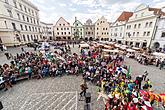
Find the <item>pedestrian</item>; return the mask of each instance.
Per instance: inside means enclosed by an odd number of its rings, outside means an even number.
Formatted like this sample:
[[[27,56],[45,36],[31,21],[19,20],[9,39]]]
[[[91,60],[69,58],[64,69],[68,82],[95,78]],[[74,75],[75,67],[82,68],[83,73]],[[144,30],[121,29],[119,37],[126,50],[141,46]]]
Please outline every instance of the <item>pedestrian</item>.
[[[85,97],[86,93],[87,88],[88,89],[85,79],[84,82],[80,85],[81,89],[79,102],[80,101],[82,101],[80,100],[84,97],[83,96]]]

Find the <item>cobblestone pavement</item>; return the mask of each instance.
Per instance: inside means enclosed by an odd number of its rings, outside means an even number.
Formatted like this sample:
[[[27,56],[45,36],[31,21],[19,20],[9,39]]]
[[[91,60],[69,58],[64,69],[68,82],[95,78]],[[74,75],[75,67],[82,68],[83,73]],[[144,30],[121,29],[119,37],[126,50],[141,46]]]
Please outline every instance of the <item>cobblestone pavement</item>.
[[[80,85],[83,81],[81,76],[62,76],[64,77],[48,78],[38,80],[36,79],[20,82],[7,91],[6,92],[2,91],[0,91],[0,102],[1,100],[4,106],[4,110],[84,110],[84,101],[78,101],[80,89]],[[126,64],[131,66],[131,69],[133,78],[134,78],[138,75],[143,74],[146,69],[149,73],[149,78],[150,78],[153,85],[153,90],[158,93],[165,93],[165,79],[164,81],[165,75],[165,70],[160,70],[157,68],[153,66],[145,66],[138,63],[135,60],[126,58],[125,64],[126,62]],[[102,110],[104,109],[103,100],[96,101],[98,95],[96,91],[96,87],[89,83],[88,84],[88,92],[91,92],[91,110]],[[0,64],[4,64],[4,62],[8,62],[3,54],[4,53],[0,53]],[[11,49],[9,50],[12,54],[16,54],[16,53],[21,51],[20,47],[15,49]],[[79,50],[76,45],[76,47],[72,49],[72,53],[77,53]],[[30,48],[26,48],[26,50],[28,50],[32,51],[34,50]]]
[[[64,77],[48,78],[38,80],[34,79],[35,80],[25,81],[21,82],[15,85],[10,89],[6,92],[1,91],[0,94],[0,99],[2,102],[4,106],[4,110],[84,110],[84,101],[78,101],[79,97],[78,93],[80,92],[80,87],[79,85],[83,82],[81,76],[62,76]],[[96,87],[91,84],[88,83],[89,88],[87,92],[91,92],[92,96],[91,110],[103,110],[103,104],[102,100],[98,101],[96,101],[98,95],[96,92]]]
[[[126,59],[125,64],[126,62],[126,64],[131,66],[131,71],[133,79],[134,78],[139,75],[143,75],[146,70],[149,74],[148,77],[150,79],[151,83],[153,86],[152,90],[154,90],[154,92],[159,93],[165,93],[165,69],[159,70],[159,68],[152,65],[147,66],[145,65],[140,64],[135,60],[127,58]]]

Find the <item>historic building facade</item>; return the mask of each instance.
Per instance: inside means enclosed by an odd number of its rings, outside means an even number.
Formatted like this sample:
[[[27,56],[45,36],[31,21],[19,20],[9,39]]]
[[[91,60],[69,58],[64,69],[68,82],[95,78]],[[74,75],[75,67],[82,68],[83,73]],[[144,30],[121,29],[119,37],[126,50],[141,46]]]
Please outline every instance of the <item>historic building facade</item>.
[[[95,39],[97,39],[107,41],[109,40],[109,32],[110,24],[104,16],[103,16],[95,22]]]
[[[152,40],[152,43],[151,47],[154,48],[163,48],[161,49],[165,48],[165,16],[162,16],[164,17],[160,17],[157,21],[157,24],[156,25],[154,37],[150,40]]]
[[[33,5],[30,1],[26,0],[0,0],[0,10],[1,8],[0,15],[0,42],[6,45],[6,46],[10,46],[22,44],[26,43],[31,42],[35,39],[39,39],[38,40],[42,39],[40,27],[39,15],[39,11],[37,7]]]
[[[60,17],[59,20],[58,20],[53,28],[54,32],[54,36],[55,38],[53,39],[58,40],[71,40],[72,38],[72,33],[70,23],[66,21],[63,17]]]
[[[110,25],[110,33],[109,37],[110,39],[108,40],[113,41],[120,43],[123,43],[124,41],[124,36],[126,24],[129,19],[133,14],[133,12],[127,12],[126,11],[122,12],[122,13],[115,22]]]
[[[85,39],[91,40],[95,38],[95,25],[93,24],[91,19],[88,19],[84,25],[84,29]]]
[[[148,6],[141,4],[135,10],[132,16],[133,17],[130,17],[126,25],[125,36],[124,40],[126,45],[129,45],[142,48],[145,47],[150,47],[151,45],[151,40],[154,35],[157,18],[158,20],[160,15],[161,16],[165,14],[159,9],[155,8],[151,8]]]
[[[48,23],[40,22],[41,28],[42,37],[45,39],[49,40],[53,40],[53,24]]]
[[[80,38],[84,39],[84,27],[82,23],[78,20],[77,19],[75,16],[75,20],[72,27],[72,35],[74,39],[80,39]]]

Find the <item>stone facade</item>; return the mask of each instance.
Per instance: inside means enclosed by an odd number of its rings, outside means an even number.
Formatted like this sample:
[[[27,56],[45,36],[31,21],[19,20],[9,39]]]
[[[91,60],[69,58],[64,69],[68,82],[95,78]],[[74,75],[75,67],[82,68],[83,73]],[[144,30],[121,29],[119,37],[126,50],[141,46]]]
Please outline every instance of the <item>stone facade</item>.
[[[75,16],[75,22],[73,23],[72,30],[72,35],[74,39],[78,39],[83,38],[84,40],[84,27],[82,23],[78,20],[77,19]]]
[[[0,42],[6,45],[7,46],[11,46],[15,45],[24,44],[29,42],[33,42],[34,38],[35,39],[41,40],[42,38],[40,30],[40,25],[39,16],[38,12],[39,12],[38,8],[31,3],[30,1],[26,0],[1,0],[0,3],[0,38]]]
[[[63,17],[60,17],[59,20],[58,20],[53,28],[54,32],[54,36],[55,38],[53,39],[58,40],[71,40],[72,38],[71,28],[70,23],[66,21]]]
[[[110,24],[104,16],[103,16],[95,22],[95,39],[97,39],[107,41],[109,40],[109,32]]]
[[[49,40],[53,40],[53,24],[51,24],[42,22],[40,23],[41,27],[42,37],[45,39]]]
[[[155,28],[156,22],[159,17],[159,15],[163,15],[163,14],[160,9],[155,8],[151,8],[148,6],[144,6],[146,5],[140,4],[135,10],[132,17],[130,17],[126,25],[125,36],[124,40],[126,45],[129,45],[142,48],[145,47],[150,47],[151,45],[151,40],[154,35]]]
[[[91,39],[95,39],[95,25],[93,24],[91,19],[88,19],[84,25],[84,28],[85,38],[89,40]]]

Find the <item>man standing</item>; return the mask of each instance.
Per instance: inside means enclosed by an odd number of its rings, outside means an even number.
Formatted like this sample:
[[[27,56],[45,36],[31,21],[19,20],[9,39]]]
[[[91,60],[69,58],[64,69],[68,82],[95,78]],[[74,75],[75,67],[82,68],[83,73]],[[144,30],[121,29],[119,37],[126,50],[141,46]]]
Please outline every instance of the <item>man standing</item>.
[[[79,101],[81,101],[81,99],[84,95],[85,98],[86,92],[87,88],[88,89],[85,79],[84,80],[83,84],[80,85],[82,91],[80,93],[80,97]]]

